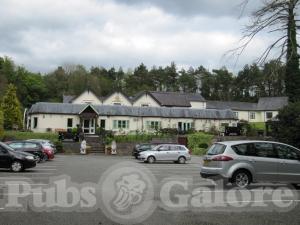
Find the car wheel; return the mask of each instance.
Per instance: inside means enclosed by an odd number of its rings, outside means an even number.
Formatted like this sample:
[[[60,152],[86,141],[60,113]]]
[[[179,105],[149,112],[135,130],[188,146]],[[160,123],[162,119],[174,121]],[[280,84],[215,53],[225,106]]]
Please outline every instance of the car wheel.
[[[46,153],[43,160],[45,161],[48,161],[49,159],[47,154]]]
[[[155,162],[155,158],[153,156],[149,156],[147,159],[147,162],[150,163],[154,163]]]
[[[186,162],[186,161],[185,157],[181,156],[183,157],[179,157],[178,162],[181,164],[185,164]]]
[[[242,170],[238,170],[240,171],[235,172],[232,178],[232,184],[237,187],[241,188],[245,188],[248,187],[248,186],[251,182],[251,175],[248,171]]]
[[[14,161],[11,165],[11,170],[14,172],[19,172],[23,170],[23,164],[19,161]]]

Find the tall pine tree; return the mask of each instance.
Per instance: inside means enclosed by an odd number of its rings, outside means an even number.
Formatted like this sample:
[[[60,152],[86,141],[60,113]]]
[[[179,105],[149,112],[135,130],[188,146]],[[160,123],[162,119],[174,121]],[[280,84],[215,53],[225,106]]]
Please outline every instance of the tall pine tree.
[[[1,106],[2,106],[3,113],[4,119],[4,128],[7,129],[16,129],[14,128],[21,129],[22,127],[22,117],[21,106],[16,93],[16,88],[13,84],[9,84],[6,92],[3,98]]]

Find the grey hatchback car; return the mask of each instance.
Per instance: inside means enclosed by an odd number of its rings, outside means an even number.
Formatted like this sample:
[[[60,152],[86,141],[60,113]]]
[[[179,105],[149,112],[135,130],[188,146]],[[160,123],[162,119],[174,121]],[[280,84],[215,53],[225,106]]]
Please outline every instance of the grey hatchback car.
[[[292,146],[278,142],[260,141],[251,141],[238,141],[218,142],[214,144],[208,149],[207,153],[203,158],[203,164],[201,167],[200,175],[204,178],[217,179],[221,178],[232,183],[234,185],[238,187],[245,188],[252,182],[257,182],[286,183],[295,185],[300,184],[300,150]]]
[[[191,160],[191,157],[189,149],[187,149],[184,145],[172,144],[162,144],[155,147],[151,150],[141,152],[138,157],[138,159],[144,161],[144,162],[153,163],[156,161],[170,161],[177,162],[182,164],[186,162],[187,160]]]

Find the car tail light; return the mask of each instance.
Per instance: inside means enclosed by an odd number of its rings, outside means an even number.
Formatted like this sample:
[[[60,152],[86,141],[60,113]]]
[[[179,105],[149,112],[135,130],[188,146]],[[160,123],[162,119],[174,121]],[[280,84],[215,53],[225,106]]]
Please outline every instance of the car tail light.
[[[225,155],[219,155],[214,157],[213,156],[212,161],[229,161],[233,160],[233,158]]]

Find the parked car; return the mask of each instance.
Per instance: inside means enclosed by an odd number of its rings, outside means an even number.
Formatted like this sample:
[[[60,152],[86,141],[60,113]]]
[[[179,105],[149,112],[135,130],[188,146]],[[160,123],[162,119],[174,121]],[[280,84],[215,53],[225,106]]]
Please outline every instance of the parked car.
[[[29,168],[32,168],[36,166],[36,160],[32,154],[24,152],[19,152],[14,150],[7,145],[1,142],[0,143],[0,168],[9,168],[14,172],[19,172]]]
[[[21,152],[26,152],[34,155],[35,156],[37,161],[40,162],[44,160],[46,156],[42,145],[38,143],[34,142],[24,141],[13,141],[9,142],[6,142],[7,145],[16,151]]]
[[[187,160],[191,160],[191,157],[189,149],[187,149],[184,145],[170,144],[162,144],[157,146],[150,150],[141,152],[138,157],[138,159],[144,161],[144,162],[153,163],[156,161],[172,161],[177,162],[182,164],[186,162]]]
[[[252,182],[275,182],[286,183],[296,185],[300,183],[300,150],[292,146],[283,143],[264,141],[238,141],[218,142],[211,146],[203,158],[203,163],[200,174],[205,178],[218,179],[220,178],[230,182],[234,185],[241,188],[245,188]]]
[[[30,139],[26,141],[37,142],[43,145],[43,146],[46,150],[47,148],[51,149],[54,153],[55,155],[57,152],[57,150],[55,145],[52,141],[44,139]]]
[[[135,145],[135,147],[134,148],[132,154],[137,160],[138,158],[139,153],[141,153],[141,152],[150,150],[156,146],[158,145],[156,144],[147,143],[144,143],[140,144]]]

